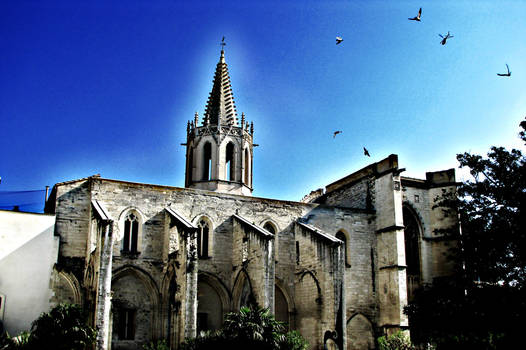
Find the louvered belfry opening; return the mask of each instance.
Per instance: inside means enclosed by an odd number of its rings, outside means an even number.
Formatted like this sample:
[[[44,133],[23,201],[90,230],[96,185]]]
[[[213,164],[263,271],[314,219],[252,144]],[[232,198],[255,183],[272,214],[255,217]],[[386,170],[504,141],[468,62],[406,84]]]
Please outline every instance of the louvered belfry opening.
[[[227,65],[224,56],[224,52],[222,49],[220,60],[217,64],[213,82],[213,86],[208,99],[205,112],[204,122],[208,121],[210,125],[238,125],[237,114]]]

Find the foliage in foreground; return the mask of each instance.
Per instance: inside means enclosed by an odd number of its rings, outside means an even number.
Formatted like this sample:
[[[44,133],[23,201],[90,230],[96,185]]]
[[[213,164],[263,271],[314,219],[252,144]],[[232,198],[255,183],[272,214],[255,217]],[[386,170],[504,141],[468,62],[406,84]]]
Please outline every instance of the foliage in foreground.
[[[47,313],[43,313],[32,324],[31,332],[23,332],[15,338],[6,338],[3,350],[22,349],[26,350],[41,349],[68,350],[83,350],[90,346],[94,343],[96,336],[96,331],[85,324],[85,316],[83,310],[79,305],[67,304],[60,304]]]
[[[170,350],[169,346],[166,344],[166,340],[162,339],[164,340],[152,341],[150,343],[143,345],[143,349],[146,350]]]
[[[400,331],[395,333],[388,337],[384,336],[378,338],[378,342],[379,350],[414,350],[416,349],[411,342],[408,336]]]
[[[299,333],[294,331],[286,333],[284,324],[275,320],[273,315],[270,314],[269,310],[256,307],[242,307],[238,313],[230,313],[226,315],[223,328],[217,331],[204,333],[193,339],[187,339],[181,346],[181,350],[197,350],[227,348],[232,349],[273,350],[304,350],[308,348],[308,343]]]
[[[517,148],[509,151],[501,147],[492,147],[486,157],[466,153],[457,155],[460,166],[469,168],[472,179],[461,184],[458,189],[458,197],[447,195],[437,199],[436,207],[441,208],[446,215],[459,215],[461,222],[461,230],[446,230],[440,233],[448,235],[459,243],[453,255],[458,258],[457,266],[461,267],[455,279],[447,281],[437,281],[418,293],[414,301],[406,307],[405,312],[409,316],[412,339],[418,343],[435,343],[437,350],[472,349],[511,349],[522,334],[521,325],[526,316],[526,158]],[[522,130],[519,134],[522,141],[526,143],[526,119],[519,124]]]

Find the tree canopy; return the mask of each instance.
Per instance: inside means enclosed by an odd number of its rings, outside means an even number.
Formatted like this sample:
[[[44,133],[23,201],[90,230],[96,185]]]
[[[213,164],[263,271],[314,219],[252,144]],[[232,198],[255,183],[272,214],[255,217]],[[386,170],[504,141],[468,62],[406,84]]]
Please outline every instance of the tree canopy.
[[[436,281],[416,294],[416,299],[404,309],[409,316],[412,336],[415,341],[421,343],[431,342],[436,344],[438,349],[465,349],[476,345],[480,349],[504,349],[518,339],[521,331],[519,326],[526,315],[526,158],[520,150],[493,146],[485,157],[475,154],[465,153],[456,155],[461,167],[468,167],[472,178],[459,185],[457,194],[447,193],[437,199],[435,207],[441,208],[448,215],[459,215],[461,229],[443,230],[442,233],[459,242],[452,254],[458,261],[458,274],[449,280]],[[526,145],[526,119],[520,123],[519,137]]]

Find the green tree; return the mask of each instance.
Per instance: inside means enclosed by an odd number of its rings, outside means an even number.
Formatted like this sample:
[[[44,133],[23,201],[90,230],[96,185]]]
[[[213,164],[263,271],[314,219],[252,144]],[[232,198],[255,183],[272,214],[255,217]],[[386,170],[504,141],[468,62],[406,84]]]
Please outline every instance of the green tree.
[[[468,167],[472,178],[458,186],[458,195],[447,193],[437,199],[436,207],[442,208],[446,215],[459,215],[462,231],[455,229],[441,231],[459,243],[453,254],[458,260],[459,273],[451,280],[435,282],[417,294],[415,299],[405,310],[410,319],[411,333],[414,340],[421,343],[434,342],[438,349],[463,349],[475,346],[479,349],[508,349],[521,334],[520,326],[526,314],[526,158],[520,150],[514,149],[509,151],[502,147],[493,146],[485,157],[468,153],[456,155],[461,167]],[[520,123],[521,131],[518,136],[526,143],[526,119]]]

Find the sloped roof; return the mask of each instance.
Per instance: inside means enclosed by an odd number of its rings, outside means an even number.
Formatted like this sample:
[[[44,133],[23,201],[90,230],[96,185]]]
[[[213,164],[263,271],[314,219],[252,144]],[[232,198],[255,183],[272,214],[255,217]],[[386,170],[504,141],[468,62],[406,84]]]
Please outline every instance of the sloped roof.
[[[249,222],[248,220],[234,213],[233,217],[242,223],[248,226],[256,232],[260,234],[264,237],[269,239],[273,237],[275,235],[265,229],[258,226]]]
[[[93,207],[95,210],[95,212],[101,220],[106,221],[113,221],[113,220],[108,213],[107,209],[105,208],[103,204],[96,200],[92,200],[91,202]]]
[[[204,121],[208,120],[211,125],[231,125],[238,126],[237,114],[227,65],[225,61],[224,52],[222,49],[220,59],[217,65],[214,77],[212,90],[209,96],[206,107]]]
[[[191,231],[197,230],[197,227],[187,220],[180,214],[170,207],[166,207],[165,210],[175,219],[188,230]]]
[[[324,239],[332,242],[338,244],[343,244],[343,241],[340,240],[335,237],[328,234],[324,232],[318,228],[312,225],[304,223],[298,222],[297,223],[298,225]]]

